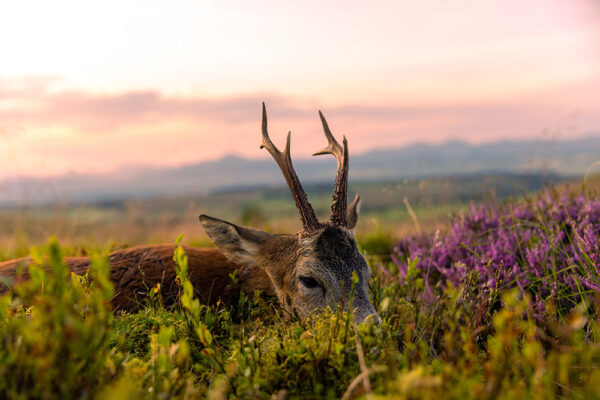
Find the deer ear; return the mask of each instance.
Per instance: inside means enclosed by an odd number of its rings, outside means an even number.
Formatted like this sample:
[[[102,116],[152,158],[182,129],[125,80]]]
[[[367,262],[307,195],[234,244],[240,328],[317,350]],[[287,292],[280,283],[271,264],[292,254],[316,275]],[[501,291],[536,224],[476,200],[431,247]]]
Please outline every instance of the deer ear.
[[[357,193],[352,203],[348,206],[347,211],[347,227],[351,230],[355,228],[358,219],[358,215],[360,211],[361,202],[360,197]]]
[[[199,216],[199,220],[207,234],[219,249],[233,262],[237,264],[249,266],[258,266],[256,259],[260,248],[272,235],[266,232],[233,224],[219,219],[213,218],[203,214]]]

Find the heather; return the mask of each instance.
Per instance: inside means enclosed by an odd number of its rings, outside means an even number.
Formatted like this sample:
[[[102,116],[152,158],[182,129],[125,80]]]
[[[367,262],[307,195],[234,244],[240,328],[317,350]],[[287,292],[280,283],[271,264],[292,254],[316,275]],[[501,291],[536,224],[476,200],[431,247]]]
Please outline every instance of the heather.
[[[600,328],[598,321],[597,269],[599,216],[598,199],[549,193],[504,204],[480,204],[454,219],[446,231],[404,238],[394,245],[393,262],[372,260],[373,279],[370,283],[371,299],[382,319],[381,324],[354,324],[351,315],[341,310],[326,310],[308,322],[285,316],[275,300],[256,293],[252,296],[240,295],[233,305],[204,306],[196,299],[187,275],[187,258],[181,246],[175,252],[179,302],[170,308],[162,305],[159,288],[148,288],[149,298],[138,313],[113,313],[106,301],[113,295],[105,253],[95,253],[93,266],[85,277],[70,275],[62,258],[74,250],[62,248],[55,239],[31,253],[40,265],[46,257],[50,270],[33,266],[30,281],[15,285],[12,294],[0,298],[0,398],[67,399],[71,398],[128,399],[209,398],[298,399],[302,398],[457,399],[600,398]],[[362,243],[364,253],[375,253],[389,241],[388,234],[375,232]]]
[[[484,292],[491,294],[516,286],[522,294],[531,295],[536,316],[541,317],[550,302],[554,305],[559,313],[567,312],[586,298],[593,299],[600,291],[600,249],[599,245],[600,221],[600,200],[583,195],[561,194],[548,191],[541,194],[516,203],[501,206],[485,204],[471,206],[470,211],[456,218],[448,232],[425,236],[409,237],[398,242],[394,248],[393,258],[398,268],[398,279],[405,279],[410,267],[425,280],[424,297],[432,301],[435,290],[443,290],[449,285],[456,286],[470,280]]]

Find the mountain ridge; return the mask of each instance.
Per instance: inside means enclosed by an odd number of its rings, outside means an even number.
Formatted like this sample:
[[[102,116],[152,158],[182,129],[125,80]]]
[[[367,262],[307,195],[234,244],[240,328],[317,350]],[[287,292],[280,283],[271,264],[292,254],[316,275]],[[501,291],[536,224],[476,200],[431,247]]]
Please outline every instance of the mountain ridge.
[[[371,181],[413,179],[436,176],[449,176],[471,174],[493,174],[546,173],[566,176],[583,175],[588,167],[600,159],[600,136],[590,136],[567,140],[545,140],[503,141],[476,145],[460,141],[451,141],[439,144],[416,143],[405,147],[392,149],[376,149],[351,157],[351,181]],[[284,185],[284,180],[272,159],[250,159],[231,154],[217,160],[194,163],[170,168],[146,167],[131,167],[121,169],[109,174],[69,173],[53,178],[36,178],[26,177],[0,181],[0,206],[12,206],[20,204],[37,205],[56,203],[91,202],[122,199],[132,197],[150,197],[170,195],[204,195],[214,191],[237,187]],[[335,160],[331,157],[299,158],[294,160],[295,167],[304,185],[333,181],[335,173]]]

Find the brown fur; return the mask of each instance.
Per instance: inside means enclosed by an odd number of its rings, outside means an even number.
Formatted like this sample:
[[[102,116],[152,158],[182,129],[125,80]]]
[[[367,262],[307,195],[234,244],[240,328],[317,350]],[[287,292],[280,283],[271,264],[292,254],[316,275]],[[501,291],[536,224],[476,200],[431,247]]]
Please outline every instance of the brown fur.
[[[111,302],[115,310],[135,311],[142,304],[149,290],[161,283],[161,295],[165,304],[171,304],[177,299],[178,287],[175,280],[175,271],[173,258],[174,244],[159,245],[139,246],[114,252],[109,255],[110,265],[110,278],[116,288]],[[228,260],[219,249],[211,248],[198,248],[183,246],[188,259],[188,274],[196,295],[204,304],[213,304],[219,299],[225,302],[229,301],[231,285],[230,274],[239,269],[241,288],[249,294],[256,290],[261,290],[269,295],[275,295],[269,279],[260,267],[242,267]],[[29,257],[0,263],[0,276],[14,283],[27,279],[26,267],[32,262]],[[77,274],[84,274],[90,266],[90,260],[86,257],[69,257],[64,260],[71,271]],[[0,294],[5,293],[9,288],[0,282]],[[19,269],[24,272],[19,274]]]

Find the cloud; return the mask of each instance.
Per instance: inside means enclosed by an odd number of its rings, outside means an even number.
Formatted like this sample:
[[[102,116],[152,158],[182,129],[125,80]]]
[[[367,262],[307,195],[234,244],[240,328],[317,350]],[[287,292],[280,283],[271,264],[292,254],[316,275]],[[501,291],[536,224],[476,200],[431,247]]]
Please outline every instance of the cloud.
[[[48,85],[54,81],[33,77],[14,80],[0,79],[0,120],[5,122],[18,120],[22,123],[49,123],[69,126],[92,133],[142,121],[152,121],[176,118],[189,121],[210,121],[234,124],[255,120],[261,99],[268,99],[277,105],[272,108],[280,117],[291,118],[306,116],[307,110],[294,106],[292,101],[282,96],[270,95],[248,95],[223,98],[183,97],[167,97],[156,91],[133,91],[121,93],[95,94],[82,91],[70,91],[55,93],[48,91]]]
[[[595,101],[595,93],[600,92],[600,82],[595,82],[547,89],[543,92],[515,95],[511,98],[462,103],[450,102],[411,104],[409,98],[395,102],[368,103],[322,104],[318,100],[265,93],[223,97],[165,95],[157,91],[132,91],[120,93],[93,93],[82,91],[57,91],[52,89],[55,78],[30,77],[15,79],[0,78],[0,124],[5,142],[0,151],[0,169],[6,174],[53,174],[68,171],[104,171],[126,164],[174,165],[214,158],[231,153],[252,157],[267,156],[258,150],[261,100],[267,101],[271,134],[280,142],[288,130],[293,130],[293,150],[295,155],[307,156],[322,145],[321,129],[316,110],[322,108],[335,133],[348,135],[353,152],[362,152],[372,148],[397,147],[418,141],[437,142],[454,139],[476,142],[545,136],[558,138],[585,134],[600,128],[600,108]]]

